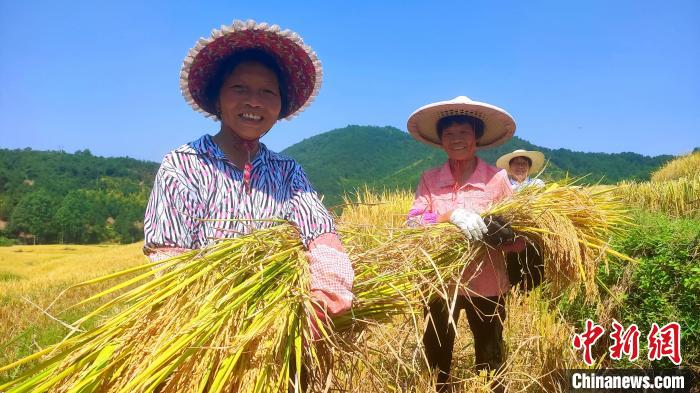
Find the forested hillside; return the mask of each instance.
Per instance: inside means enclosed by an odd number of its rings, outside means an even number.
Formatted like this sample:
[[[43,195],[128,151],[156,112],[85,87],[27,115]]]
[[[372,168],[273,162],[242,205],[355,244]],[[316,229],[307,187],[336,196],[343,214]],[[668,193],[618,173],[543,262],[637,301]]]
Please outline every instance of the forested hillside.
[[[0,149],[0,242],[4,238],[13,238],[28,242],[44,243],[63,242],[69,243],[132,242],[142,238],[143,213],[158,164],[127,158],[105,158],[93,156],[87,149],[73,154],[55,151],[13,150]]]

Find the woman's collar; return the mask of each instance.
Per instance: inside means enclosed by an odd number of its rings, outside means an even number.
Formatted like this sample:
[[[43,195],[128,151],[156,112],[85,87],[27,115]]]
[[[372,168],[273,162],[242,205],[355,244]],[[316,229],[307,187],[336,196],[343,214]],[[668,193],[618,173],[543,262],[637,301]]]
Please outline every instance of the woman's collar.
[[[475,157],[476,163],[474,170],[470,177],[466,180],[464,185],[469,185],[478,188],[484,189],[486,182],[486,165],[484,161],[478,157]],[[450,168],[450,163],[448,159],[438,172],[439,179],[438,180],[438,186],[443,187],[454,186],[456,182]]]

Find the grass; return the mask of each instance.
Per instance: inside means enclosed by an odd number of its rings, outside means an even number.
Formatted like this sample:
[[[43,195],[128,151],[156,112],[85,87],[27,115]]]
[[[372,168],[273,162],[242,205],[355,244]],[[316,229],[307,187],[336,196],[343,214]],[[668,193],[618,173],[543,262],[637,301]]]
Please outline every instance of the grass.
[[[628,236],[615,239],[614,243],[617,248],[637,257],[640,262],[630,273],[627,293],[618,313],[620,321],[630,323],[635,322],[642,326],[650,326],[653,321],[663,325],[669,322],[679,322],[682,327],[682,351],[685,361],[700,370],[700,311],[697,306],[700,302],[700,219],[672,219],[659,213],[637,212],[635,221],[640,224],[632,229]],[[670,362],[655,362],[670,367]]]

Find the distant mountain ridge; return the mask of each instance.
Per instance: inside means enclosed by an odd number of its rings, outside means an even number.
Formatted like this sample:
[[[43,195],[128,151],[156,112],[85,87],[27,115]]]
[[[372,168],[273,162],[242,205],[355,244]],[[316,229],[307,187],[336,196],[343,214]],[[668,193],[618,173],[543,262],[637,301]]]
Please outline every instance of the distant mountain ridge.
[[[351,125],[306,139],[282,151],[300,162],[316,189],[326,197],[327,204],[332,205],[342,203],[342,194],[366,184],[374,188],[405,189],[414,189],[423,171],[441,164],[447,159],[444,152],[415,141],[409,134],[394,127],[383,127]],[[634,153],[590,153],[576,152],[566,149],[549,149],[535,145],[516,136],[503,145],[476,153],[492,165],[502,155],[516,149],[537,150],[542,151],[550,162],[543,175],[546,179],[563,177],[567,172],[572,176],[587,176],[587,182],[615,183],[621,180],[648,180],[651,172],[673,158],[670,154],[650,157]]]

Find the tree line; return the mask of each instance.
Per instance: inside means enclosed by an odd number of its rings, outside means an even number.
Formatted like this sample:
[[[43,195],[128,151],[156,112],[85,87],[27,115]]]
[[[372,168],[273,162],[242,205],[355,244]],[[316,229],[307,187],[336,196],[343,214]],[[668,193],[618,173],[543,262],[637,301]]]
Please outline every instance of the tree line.
[[[145,208],[158,164],[127,158],[105,158],[93,156],[88,149],[71,154],[61,151],[35,151],[30,149],[14,150],[0,149],[0,243],[79,243],[84,244],[110,242],[127,243],[143,240],[143,218]]]
[[[384,188],[414,190],[422,172],[445,162],[446,156],[442,150],[430,147],[414,140],[405,132],[393,127],[352,125],[313,136],[282,151],[299,161],[317,190],[325,195],[327,205],[343,204],[343,194],[365,184],[376,190]],[[635,153],[593,153],[572,151],[567,149],[550,149],[538,146],[516,136],[498,147],[478,151],[477,155],[492,165],[502,155],[517,149],[542,151],[549,162],[542,176],[546,181],[566,177],[584,177],[582,183],[614,184],[622,180],[649,181],[650,174],[671,159],[672,155],[662,155],[651,157]]]

